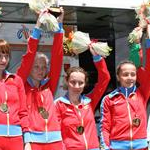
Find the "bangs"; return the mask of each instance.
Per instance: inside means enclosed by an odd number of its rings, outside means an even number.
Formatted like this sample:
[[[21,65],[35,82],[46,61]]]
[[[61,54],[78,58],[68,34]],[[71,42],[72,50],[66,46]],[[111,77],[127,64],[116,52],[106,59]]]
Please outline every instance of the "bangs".
[[[0,52],[4,54],[8,54],[10,57],[10,47],[8,43],[4,40],[0,39]]]

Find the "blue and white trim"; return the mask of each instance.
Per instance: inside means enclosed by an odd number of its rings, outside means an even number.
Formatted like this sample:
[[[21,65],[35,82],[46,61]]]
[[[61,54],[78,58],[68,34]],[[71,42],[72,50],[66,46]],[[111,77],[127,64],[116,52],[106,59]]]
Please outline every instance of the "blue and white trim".
[[[114,140],[110,141],[110,148],[113,149],[121,149],[119,150],[123,149],[127,150],[131,149],[130,145],[131,147],[131,141],[132,143],[132,149],[140,149],[148,147],[147,139],[136,139],[138,140],[128,141],[118,141]]]
[[[68,92],[65,96],[57,98],[54,102],[57,103],[57,101],[60,101],[67,104],[71,104],[70,99],[69,101]],[[82,104],[85,105],[89,104],[91,101],[92,100],[84,95],[80,95],[80,98],[78,99],[80,99]]]
[[[104,110],[104,102],[107,95],[102,99],[102,101],[100,107],[101,112],[100,115],[101,117],[99,125],[99,129],[101,142],[102,147],[106,150],[109,150],[109,148],[105,143],[103,134],[102,129],[103,123],[102,122],[103,118],[104,114],[103,116],[104,112],[103,114]]]
[[[150,39],[146,39],[146,49],[150,48]]]
[[[63,23],[59,23],[58,26],[59,24],[59,30],[54,33],[64,33],[63,27]]]
[[[30,133],[28,132],[23,133],[22,130],[21,126],[17,125],[8,125],[10,126],[6,125],[0,125],[0,136],[9,137],[13,137],[22,136],[23,134],[24,143],[26,143],[31,142],[30,135]]]
[[[24,143],[28,143],[32,141],[31,140],[30,133],[28,132],[27,132],[23,133],[23,135]]]
[[[35,39],[40,39],[42,30],[38,28],[34,28],[32,33],[31,37]]]
[[[49,83],[47,82],[51,79],[50,78],[46,78],[42,80],[41,79],[40,84],[41,86],[45,85],[47,83]],[[29,78],[27,80],[31,87],[35,87],[34,83],[33,82],[31,77],[27,77]]]
[[[22,130],[21,126],[17,125],[8,125],[10,126],[6,125],[0,125],[0,136],[10,136],[14,137],[15,136],[21,136],[22,134]]]
[[[44,132],[40,132],[32,131],[34,132],[30,132],[30,138],[31,142],[36,143],[50,143],[60,141],[62,141],[61,131],[56,131]]]
[[[94,56],[93,54],[93,61],[96,62],[100,61],[102,59],[101,55],[96,55]]]
[[[111,92],[108,96],[110,97],[108,98],[112,98],[117,95],[121,93],[120,92],[126,97],[128,97],[130,94],[135,92],[137,88],[135,87],[137,86],[134,86],[130,88],[120,87]]]

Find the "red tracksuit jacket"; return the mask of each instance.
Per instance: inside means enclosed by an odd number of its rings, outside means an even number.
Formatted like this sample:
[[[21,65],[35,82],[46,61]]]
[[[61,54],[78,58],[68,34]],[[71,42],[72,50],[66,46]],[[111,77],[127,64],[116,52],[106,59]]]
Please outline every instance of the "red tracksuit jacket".
[[[93,111],[94,111],[101,98],[102,94],[103,95],[108,84],[110,79],[109,73],[104,59],[102,57],[102,59],[94,63],[98,71],[98,81],[94,88],[92,92],[87,95],[79,97],[81,98],[81,104],[79,104],[77,108],[76,106],[71,103],[70,102],[67,95],[63,97],[61,97],[56,100],[55,100],[58,113],[58,116],[61,123],[61,128],[63,141],[65,144],[67,150],[99,150],[99,145],[97,133],[96,128]],[[77,127],[81,125],[81,123],[84,128],[84,132],[80,135],[77,131]]]
[[[60,75],[63,57],[62,41],[63,37],[63,33],[55,33],[54,37],[53,46],[51,52],[51,57],[50,70],[47,78],[42,81],[41,80],[41,85],[39,88],[35,88],[30,81],[30,79],[26,80],[29,75],[34,59],[36,53],[37,47],[39,41],[30,37],[28,44],[27,54],[23,57],[22,61],[21,66],[18,70],[18,75],[22,77],[23,81],[24,81],[27,98],[27,105],[29,113],[30,125],[30,132],[31,142],[40,143],[49,143],[59,141],[63,140],[62,139],[61,137],[60,126],[58,122],[58,119],[55,113],[55,106],[53,102],[53,96],[57,87],[58,80]],[[41,115],[39,114],[38,109],[39,106],[45,107],[49,114],[49,115],[48,119],[43,119]],[[42,101],[43,98],[43,103]]]
[[[10,72],[5,71],[4,74],[5,78],[6,76],[5,80],[0,82],[0,136],[13,137],[14,137],[22,135],[22,130],[25,134],[24,135],[24,141],[27,142],[26,139],[28,139],[28,138],[29,124],[28,115],[26,105],[26,97],[23,83],[21,79],[18,75],[9,73]],[[2,104],[5,104],[3,103],[7,103],[8,109],[8,114],[7,112],[3,112],[2,108]]]
[[[140,85],[137,89],[136,86],[131,89],[132,88],[118,88],[109,94],[102,100],[101,107],[101,120],[100,127],[101,139],[101,143],[102,147],[106,150],[113,149],[139,149],[146,148],[147,146],[147,132],[146,134],[147,122],[146,109],[147,103],[150,93],[150,84],[149,80],[150,72],[150,42],[148,45],[147,43],[146,58],[147,56],[146,61],[145,69],[141,67],[138,70],[137,75],[138,81]],[[135,126],[132,119],[136,118],[136,117],[140,119],[140,124],[139,126]]]

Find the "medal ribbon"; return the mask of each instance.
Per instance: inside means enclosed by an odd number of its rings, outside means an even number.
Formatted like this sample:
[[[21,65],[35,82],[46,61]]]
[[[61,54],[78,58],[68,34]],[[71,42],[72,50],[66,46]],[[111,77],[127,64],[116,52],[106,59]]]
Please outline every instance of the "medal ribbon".
[[[137,113],[139,108],[139,102],[138,102],[137,96],[135,95],[133,96],[133,99],[131,98],[132,99],[132,103],[129,101],[129,103],[134,112],[135,112],[135,116],[137,116],[138,113]],[[134,103],[132,104],[132,103]],[[134,105],[134,106],[133,106]]]
[[[4,82],[5,83],[9,78],[10,77],[13,75],[8,75],[4,73],[3,87],[2,87],[4,91],[3,90],[4,96],[2,99],[2,103],[1,101],[0,107],[2,112],[8,113],[8,108],[7,104],[8,98],[7,90],[6,90]]]
[[[133,117],[132,122],[133,123],[133,126],[137,126],[137,127],[140,125],[140,119],[138,115],[138,109],[139,109],[139,102],[136,95],[133,95],[133,99],[132,99],[133,104],[131,102],[129,102],[130,107],[133,109],[134,112],[135,112],[135,116]],[[133,105],[135,105],[133,106]],[[136,106],[134,107],[134,106]]]
[[[39,107],[43,107],[43,96],[41,96],[40,90],[36,89],[33,89],[34,101],[34,105],[35,103],[37,110]]]
[[[83,131],[81,131],[81,132],[84,132],[84,122],[83,122],[83,118],[80,109],[78,108],[78,106],[76,106],[74,104],[75,108],[77,111],[75,111],[75,113],[78,119],[81,122],[81,125],[77,126],[77,130],[83,130]],[[82,133],[79,133],[79,134],[82,134]],[[79,128],[80,128],[80,129]],[[80,132],[80,131],[79,132]]]
[[[44,100],[44,98],[42,94],[40,93],[38,93],[38,97],[39,96],[37,100],[38,101],[37,105],[38,103],[38,112],[41,114],[42,118],[47,120],[49,116],[49,114],[45,107],[43,106]]]

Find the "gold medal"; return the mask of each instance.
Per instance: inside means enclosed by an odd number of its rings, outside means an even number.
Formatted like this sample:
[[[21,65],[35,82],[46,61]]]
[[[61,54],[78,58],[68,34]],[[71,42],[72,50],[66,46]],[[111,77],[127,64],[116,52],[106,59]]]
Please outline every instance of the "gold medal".
[[[45,111],[47,110],[43,107],[39,107],[38,110],[41,115],[43,119],[48,119],[49,115],[48,111]]]
[[[138,127],[140,124],[141,120],[139,118],[135,117],[132,121],[133,126]]]
[[[79,134],[83,134],[84,130],[84,127],[83,126],[79,126],[77,127],[77,131]]]
[[[8,105],[6,103],[2,103],[0,106],[0,110],[5,113],[9,112],[8,111]]]

